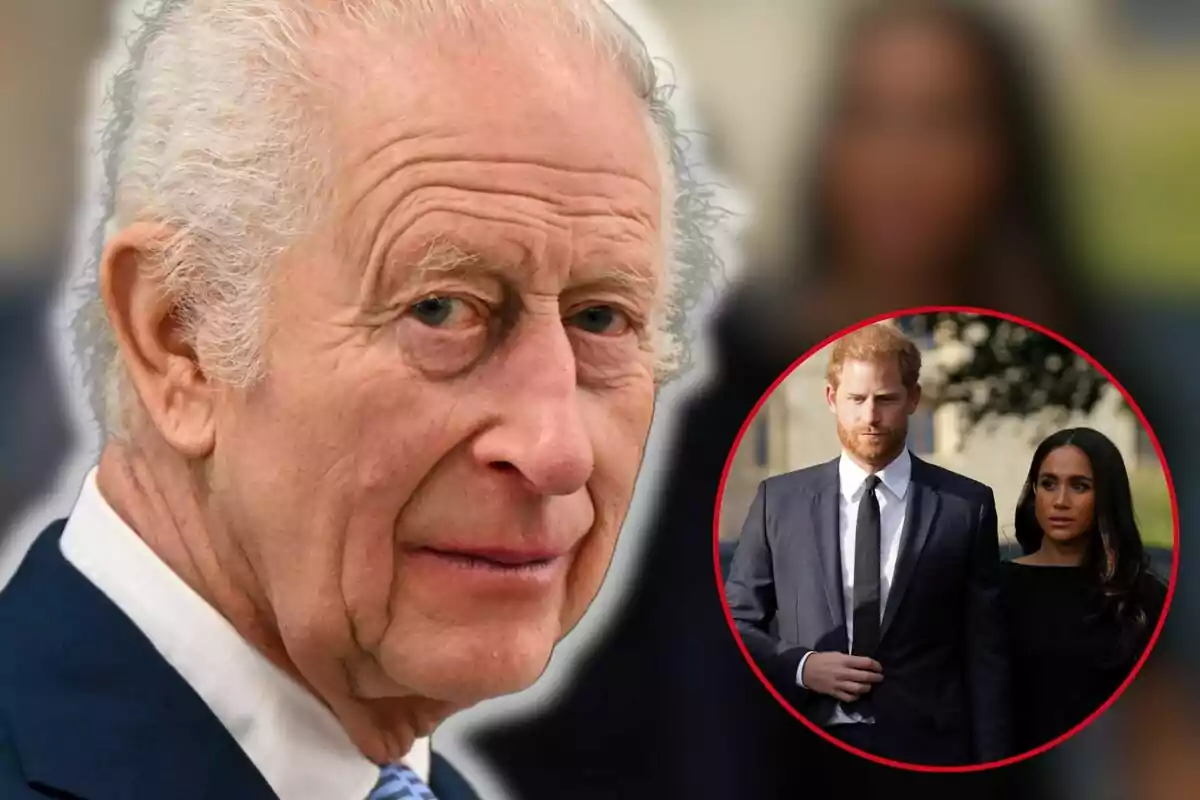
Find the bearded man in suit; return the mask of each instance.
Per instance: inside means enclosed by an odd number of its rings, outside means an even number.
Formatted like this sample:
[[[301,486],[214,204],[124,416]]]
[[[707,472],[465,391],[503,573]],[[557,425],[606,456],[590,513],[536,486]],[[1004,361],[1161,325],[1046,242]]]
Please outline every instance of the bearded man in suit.
[[[725,587],[731,614],[750,655],[772,685],[806,719],[855,749],[910,764],[947,766],[986,763],[1012,755],[1008,650],[1000,618],[997,513],[991,488],[918,458],[907,449],[908,419],[920,403],[921,352],[893,323],[858,328],[833,344],[827,370],[826,401],[833,414],[842,451],[837,459],[768,479],[760,485],[743,528]]]

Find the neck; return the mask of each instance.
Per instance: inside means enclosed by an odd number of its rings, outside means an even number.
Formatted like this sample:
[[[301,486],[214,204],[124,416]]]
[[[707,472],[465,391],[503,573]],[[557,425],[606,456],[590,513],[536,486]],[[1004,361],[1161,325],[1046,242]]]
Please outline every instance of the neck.
[[[144,435],[135,443],[109,442],[101,456],[97,474],[98,489],[112,508],[176,575],[235,626],[241,635],[279,664],[282,659],[278,637],[270,635],[274,628],[265,597],[257,590],[251,564],[212,512],[198,465],[187,462],[160,442]]]
[[[419,698],[362,699],[349,674],[352,662],[373,663],[372,657],[359,651],[343,659],[313,646],[312,664],[302,671],[289,651],[254,563],[219,514],[205,478],[203,465],[188,462],[151,433],[139,436],[136,443],[111,442],[103,449],[97,473],[98,488],[109,505],[177,576],[226,619],[247,642],[329,708],[364,755],[379,764],[395,761],[407,753],[416,737],[426,735],[443,710],[441,704]]]
[[[1081,543],[1071,542],[1061,543],[1044,536],[1039,549],[1031,556],[1030,561],[1040,564],[1059,566],[1078,566],[1082,564],[1086,550],[1086,540]]]
[[[965,297],[949,283],[915,279],[911,282],[886,280],[879,277],[856,274],[846,275],[835,269],[833,273],[819,282],[802,290],[798,318],[803,320],[806,330],[836,331],[867,318],[892,313],[899,310],[934,305],[951,305],[964,303]]]
[[[934,267],[917,269],[909,269],[857,259],[846,259],[838,263],[824,283],[831,296],[841,297],[881,313],[894,309],[935,304],[948,304],[963,301],[963,269]]]

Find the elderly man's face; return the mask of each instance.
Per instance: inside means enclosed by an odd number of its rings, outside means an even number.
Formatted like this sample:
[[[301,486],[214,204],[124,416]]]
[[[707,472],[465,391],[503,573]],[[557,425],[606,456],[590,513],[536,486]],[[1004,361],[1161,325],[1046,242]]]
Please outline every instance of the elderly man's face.
[[[449,39],[427,48],[399,44],[402,58],[358,42],[331,42],[323,67],[340,175],[329,227],[285,258],[270,314],[269,377],[250,393],[231,393],[220,407],[213,470],[219,506],[242,546],[293,659],[302,672],[324,673],[332,656],[354,690],[365,697],[421,696],[457,705],[524,688],[543,671],[554,643],[577,622],[599,587],[630,500],[652,414],[654,387],[648,324],[663,276],[660,175],[640,103],[616,71],[590,56],[481,42],[456,45]]]

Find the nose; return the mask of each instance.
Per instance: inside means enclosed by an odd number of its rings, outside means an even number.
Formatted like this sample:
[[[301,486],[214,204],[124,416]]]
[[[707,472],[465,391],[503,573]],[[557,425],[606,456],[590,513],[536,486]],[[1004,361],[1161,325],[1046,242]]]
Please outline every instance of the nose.
[[[869,398],[866,402],[866,413],[868,421],[873,427],[878,425],[881,420],[880,410],[877,404],[873,398]]]
[[[1065,509],[1070,507],[1069,499],[1066,487],[1060,486],[1055,493],[1053,497],[1053,504],[1055,508]]]
[[[525,330],[517,331],[504,356],[495,362],[494,423],[476,439],[473,449],[476,460],[490,469],[515,473],[536,493],[544,495],[569,495],[584,487],[594,470],[594,453],[577,386],[575,354],[560,319],[547,317],[523,320]]]

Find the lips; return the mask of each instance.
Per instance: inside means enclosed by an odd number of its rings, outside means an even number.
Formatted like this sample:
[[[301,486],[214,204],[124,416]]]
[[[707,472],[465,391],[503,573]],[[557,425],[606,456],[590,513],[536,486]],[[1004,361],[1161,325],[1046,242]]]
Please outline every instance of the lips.
[[[419,551],[446,559],[461,562],[465,565],[487,566],[512,569],[537,567],[547,565],[565,556],[568,551],[543,548],[525,550],[505,548],[467,548],[425,547]]]
[[[570,550],[555,548],[462,547],[440,545],[407,548],[406,567],[417,580],[429,581],[441,591],[449,590],[457,594],[471,595],[500,593],[511,599],[514,595],[540,598],[561,579],[569,565]]]
[[[1051,516],[1047,518],[1049,523],[1054,526],[1064,526],[1074,524],[1075,520],[1071,517],[1059,516]]]

